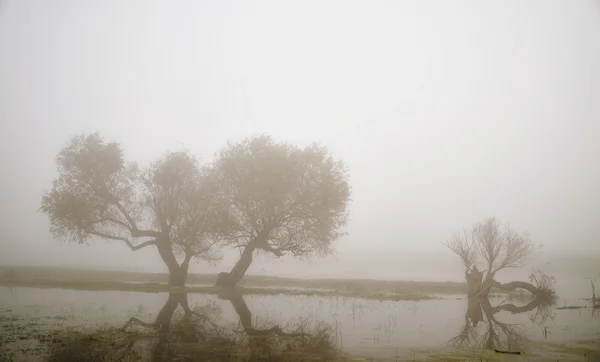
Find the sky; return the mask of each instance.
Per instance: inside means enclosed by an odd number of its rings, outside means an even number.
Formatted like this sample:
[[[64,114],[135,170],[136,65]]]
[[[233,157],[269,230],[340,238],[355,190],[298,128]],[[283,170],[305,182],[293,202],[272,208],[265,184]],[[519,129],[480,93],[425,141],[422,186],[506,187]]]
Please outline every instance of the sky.
[[[0,263],[27,263],[137,269],[164,267],[155,250],[129,251],[125,245],[95,240],[90,246],[62,244],[52,238],[47,217],[38,210],[43,192],[49,190],[56,175],[54,157],[73,134],[95,131],[122,144],[127,158],[145,164],[169,151],[187,148],[209,162],[226,141],[262,134],[301,145],[318,140],[349,166],[353,194],[347,236],[338,243],[338,260],[345,255],[395,255],[447,253],[441,243],[455,232],[493,215],[520,231],[528,231],[535,243],[551,251],[574,250],[600,256],[600,2],[596,0],[398,1],[282,1],[0,0],[0,165],[3,172],[0,211]],[[227,271],[236,257],[228,256],[218,268]]]

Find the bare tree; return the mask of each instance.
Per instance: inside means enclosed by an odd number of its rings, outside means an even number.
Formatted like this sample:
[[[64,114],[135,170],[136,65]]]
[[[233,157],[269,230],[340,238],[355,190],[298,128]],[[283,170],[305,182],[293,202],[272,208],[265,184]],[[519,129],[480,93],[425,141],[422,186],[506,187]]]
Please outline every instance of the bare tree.
[[[543,324],[548,318],[552,318],[552,310],[553,300],[534,298],[524,305],[520,306],[510,303],[501,303],[496,306],[492,306],[488,298],[469,298],[467,310],[465,314],[465,322],[462,329],[455,337],[447,342],[456,347],[484,348],[492,350],[517,351],[523,351],[525,343],[528,339],[522,326],[500,322],[496,319],[496,315],[503,311],[507,311],[513,314],[529,313],[532,312],[529,319],[539,325]],[[484,333],[479,333],[478,328],[485,324]]]
[[[314,144],[302,149],[286,143],[276,143],[268,136],[261,136],[229,144],[219,152],[215,165],[229,208],[230,221],[229,238],[230,244],[240,249],[240,258],[230,273],[221,273],[216,285],[234,286],[240,281],[251,264],[253,252],[260,250],[279,257],[287,253],[299,257],[313,254],[324,255],[331,253],[334,241],[344,235],[341,229],[346,225],[348,214],[347,208],[350,197],[350,190],[346,168],[342,162],[334,159],[325,148]]]
[[[518,288],[525,289],[534,294],[550,296],[553,292],[526,282],[516,281],[504,284],[499,283],[495,279],[496,274],[503,269],[525,266],[527,260],[539,247],[534,246],[528,234],[515,232],[508,225],[502,230],[498,221],[494,218],[489,218],[484,221],[474,225],[470,234],[465,231],[461,234],[454,234],[450,240],[443,244],[459,256],[465,267],[465,275],[468,286],[468,295],[473,296],[487,296],[492,287],[507,291],[511,291]],[[479,271],[476,266],[477,262],[485,264],[486,269]]]
[[[173,286],[185,285],[190,259],[195,258],[213,261],[219,258],[213,246],[220,241],[220,229],[225,220],[222,216],[217,183],[208,167],[201,167],[197,159],[186,152],[173,152],[167,154],[142,171],[135,163],[128,163],[124,160],[122,150],[118,142],[106,143],[98,133],[84,136],[73,137],[56,157],[58,176],[54,181],[52,189],[43,196],[41,210],[49,216],[53,235],[57,238],[66,241],[85,243],[92,237],[121,242],[134,251],[151,246],[156,248],[169,270],[169,284]],[[176,256],[182,257],[181,263]]]

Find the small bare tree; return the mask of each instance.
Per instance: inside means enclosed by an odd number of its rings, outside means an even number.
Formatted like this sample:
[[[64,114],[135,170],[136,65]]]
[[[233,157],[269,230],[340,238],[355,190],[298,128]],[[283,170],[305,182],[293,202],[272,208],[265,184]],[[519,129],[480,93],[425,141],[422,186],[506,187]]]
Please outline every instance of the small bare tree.
[[[525,266],[527,259],[540,248],[534,245],[527,233],[518,233],[512,229],[508,225],[502,230],[497,219],[489,218],[482,222],[475,224],[472,229],[470,236],[465,229],[462,234],[454,234],[450,240],[443,244],[459,256],[465,267],[465,276],[468,283],[468,295],[486,296],[492,287],[508,291],[518,288],[525,289],[535,294],[540,294],[543,290],[529,283],[519,281],[503,284],[499,283],[495,279],[496,274],[503,269]],[[480,272],[476,266],[477,261],[483,264],[487,268]]]

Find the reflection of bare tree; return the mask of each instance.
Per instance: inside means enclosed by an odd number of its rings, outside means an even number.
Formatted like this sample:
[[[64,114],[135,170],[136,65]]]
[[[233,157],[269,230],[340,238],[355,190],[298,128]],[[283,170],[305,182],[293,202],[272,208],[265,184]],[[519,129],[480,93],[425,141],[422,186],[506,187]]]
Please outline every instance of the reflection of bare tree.
[[[592,312],[591,317],[594,318],[598,315],[597,310],[600,310],[600,301],[596,296],[596,279],[589,278],[585,278],[590,280],[591,290],[592,294],[591,298],[587,299],[591,304]]]
[[[206,341],[208,333],[212,332],[217,332],[221,329],[211,321],[211,315],[218,313],[217,309],[208,305],[192,310],[188,304],[187,293],[183,292],[171,292],[165,304],[158,313],[157,317],[153,323],[147,323],[132,316],[123,328],[124,330],[133,325],[137,325],[151,329],[158,333],[158,340],[154,348],[153,354],[155,359],[164,359],[165,355],[172,353],[173,344],[182,344],[198,343],[202,341]],[[175,312],[180,305],[183,311],[183,316],[178,316]]]
[[[236,293],[221,297],[231,302],[234,309],[239,316],[239,330],[216,322],[221,311],[216,305],[208,304],[204,306],[190,308],[186,292],[170,292],[167,300],[152,323],[133,317],[122,328],[106,330],[92,333],[82,333],[57,344],[50,360],[55,361],[147,361],[197,361],[199,355],[208,360],[247,361],[261,360],[266,358],[277,361],[302,360],[333,360],[336,352],[330,328],[326,325],[318,325],[310,329],[303,323],[289,330],[278,325],[265,326],[252,319],[252,315],[242,296]]]
[[[319,357],[329,361],[336,352],[331,327],[322,323],[309,328],[307,323],[301,323],[295,326],[292,330],[286,331],[279,325],[270,326],[264,325],[259,327],[257,321],[253,321],[252,314],[240,293],[234,292],[219,296],[223,299],[229,300],[240,319],[239,325],[243,328],[237,333],[238,337],[242,333],[242,338],[237,341],[238,345],[245,346],[245,355],[252,360],[264,359],[266,357],[277,360],[305,359],[309,355],[313,357]]]
[[[455,234],[445,245],[459,256],[465,267],[465,277],[467,284],[468,307],[465,317],[465,324],[461,332],[449,342],[459,347],[466,344],[491,349],[522,349],[521,343],[527,339],[518,326],[502,323],[495,319],[495,315],[501,311],[506,311],[516,314],[536,310],[532,320],[549,318],[551,311],[549,306],[554,304],[555,294],[553,287],[555,279],[539,270],[532,272],[528,282],[516,281],[501,283],[496,280],[497,273],[506,269],[524,266],[529,256],[537,250],[526,233],[519,234],[507,226],[502,231],[496,218],[489,218],[473,226],[470,236],[466,230],[461,234]],[[490,304],[489,299],[493,294],[498,292],[510,297],[516,293],[529,296],[528,304],[520,306],[510,303],[503,303],[494,307]],[[487,323],[487,332],[479,337],[476,328],[479,323]],[[482,264],[485,269],[480,271],[476,263]]]
[[[492,306],[488,298],[481,298],[469,297],[467,310],[465,316],[465,323],[458,335],[450,340],[449,343],[457,347],[463,347],[467,346],[481,348],[500,350],[519,351],[524,349],[523,342],[528,341],[527,337],[522,329],[519,325],[509,324],[501,322],[496,319],[496,314],[502,311],[506,311],[515,314],[525,313],[535,311],[531,320],[542,324],[547,318],[551,316],[551,307],[554,301],[553,299],[530,298],[529,302],[522,306],[518,306],[512,303],[502,303],[496,306]],[[477,328],[480,323],[486,324],[486,331],[481,334]]]

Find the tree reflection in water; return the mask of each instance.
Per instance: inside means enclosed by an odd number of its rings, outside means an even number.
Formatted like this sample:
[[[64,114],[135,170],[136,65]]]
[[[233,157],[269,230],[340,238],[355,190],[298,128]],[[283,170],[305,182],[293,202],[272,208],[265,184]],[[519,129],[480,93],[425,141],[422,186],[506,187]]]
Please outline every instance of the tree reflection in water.
[[[147,323],[132,316],[122,329],[127,330],[130,326],[136,325],[147,328],[157,333],[156,340],[152,349],[152,354],[155,360],[164,360],[171,356],[176,350],[173,346],[197,343],[206,342],[211,334],[220,334],[221,328],[211,321],[212,316],[219,314],[220,310],[218,306],[208,304],[198,308],[191,309],[187,299],[187,293],[183,292],[171,292],[166,302],[159,312],[156,319],[153,323]],[[175,313],[180,305],[183,313]]]
[[[295,327],[286,331],[279,325],[269,326],[259,326],[257,322],[253,320],[252,315],[242,296],[234,292],[229,294],[220,296],[221,299],[229,300],[240,319],[238,327],[235,331],[235,343],[241,347],[240,354],[252,360],[268,357],[273,358],[279,356],[287,360],[291,358],[305,359],[309,356],[322,358],[329,361],[336,353],[331,327],[324,323],[318,323],[310,329],[306,320],[298,322]]]
[[[451,339],[449,343],[456,347],[466,347],[483,348],[491,350],[514,351],[525,351],[528,339],[522,325],[504,323],[497,320],[496,315],[503,310],[515,314],[534,312],[529,319],[532,323],[542,324],[549,318],[553,318],[553,311],[554,299],[531,296],[517,299],[525,300],[526,304],[518,306],[510,302],[492,306],[489,298],[468,297],[468,303],[465,315],[465,323],[458,335]],[[485,324],[485,332],[481,334],[481,328],[476,328],[481,324]]]
[[[200,357],[204,360],[237,360],[250,361],[267,359],[274,361],[305,360],[316,361],[320,360],[329,361],[341,357],[335,347],[331,327],[325,324],[318,324],[308,329],[308,323],[299,323],[293,328],[283,328],[279,325],[263,326],[254,321],[251,313],[242,296],[238,292],[219,297],[229,301],[240,318],[237,329],[219,321],[221,310],[216,304],[212,304],[191,308],[185,292],[170,292],[167,300],[154,321],[150,323],[133,317],[121,328],[78,337],[62,344],[49,359],[53,361],[106,361],[110,360],[129,361],[149,360],[156,361],[197,361]]]

